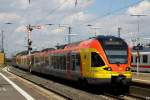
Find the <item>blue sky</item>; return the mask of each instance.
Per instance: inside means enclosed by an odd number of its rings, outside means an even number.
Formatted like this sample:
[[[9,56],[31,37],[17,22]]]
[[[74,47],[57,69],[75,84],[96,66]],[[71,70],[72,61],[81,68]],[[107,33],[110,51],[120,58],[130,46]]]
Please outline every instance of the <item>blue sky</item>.
[[[131,5],[139,1],[142,1],[140,0],[95,0],[95,2],[90,6],[92,7],[89,7],[86,11],[90,13],[95,13],[97,15],[103,15],[107,13],[108,12],[115,11],[113,10],[119,9],[125,7],[129,5]],[[121,13],[125,11],[127,9],[129,8],[124,9],[119,11]]]

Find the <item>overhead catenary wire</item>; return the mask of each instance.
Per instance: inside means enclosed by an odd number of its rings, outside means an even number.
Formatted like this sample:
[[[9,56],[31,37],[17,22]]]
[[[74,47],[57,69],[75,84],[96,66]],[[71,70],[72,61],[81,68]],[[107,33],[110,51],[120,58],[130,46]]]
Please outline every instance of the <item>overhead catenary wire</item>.
[[[56,7],[51,10],[47,15],[47,16],[44,17],[46,18],[43,18],[37,22],[41,23],[40,22],[44,20],[42,19],[47,19],[49,16],[50,15],[57,11],[62,7],[65,5],[63,4],[67,4],[65,3],[69,1],[68,0],[64,0],[63,2]]]

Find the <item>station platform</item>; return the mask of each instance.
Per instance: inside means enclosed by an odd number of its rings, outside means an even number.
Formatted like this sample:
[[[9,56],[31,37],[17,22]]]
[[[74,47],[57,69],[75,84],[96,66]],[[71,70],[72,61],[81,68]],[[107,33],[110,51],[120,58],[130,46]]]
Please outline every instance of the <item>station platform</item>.
[[[133,72],[132,82],[133,80],[133,82],[142,83],[149,84],[150,86],[150,73],[139,73]]]
[[[0,100],[61,100],[59,99],[63,100],[62,98],[55,94],[40,87],[34,84],[19,77],[11,73],[6,70],[8,68],[1,68],[0,66]]]

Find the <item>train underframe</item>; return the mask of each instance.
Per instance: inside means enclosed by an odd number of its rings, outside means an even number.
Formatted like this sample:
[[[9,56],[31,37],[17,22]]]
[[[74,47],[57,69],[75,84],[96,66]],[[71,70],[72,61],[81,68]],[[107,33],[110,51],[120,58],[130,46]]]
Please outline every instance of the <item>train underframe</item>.
[[[115,94],[129,94],[130,90],[131,78],[127,78],[123,75],[118,75],[120,76],[113,76],[110,78],[82,78],[77,81],[79,81],[81,86],[84,88],[95,87],[95,89],[99,88],[101,89],[108,90],[108,89]]]

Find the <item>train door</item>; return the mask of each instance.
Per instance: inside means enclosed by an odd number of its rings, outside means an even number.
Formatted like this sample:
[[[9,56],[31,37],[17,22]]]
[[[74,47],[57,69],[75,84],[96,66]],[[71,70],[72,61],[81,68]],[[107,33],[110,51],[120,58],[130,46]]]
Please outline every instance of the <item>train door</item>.
[[[76,52],[72,52],[71,55],[71,75],[73,79],[77,80],[80,76],[80,54]]]

